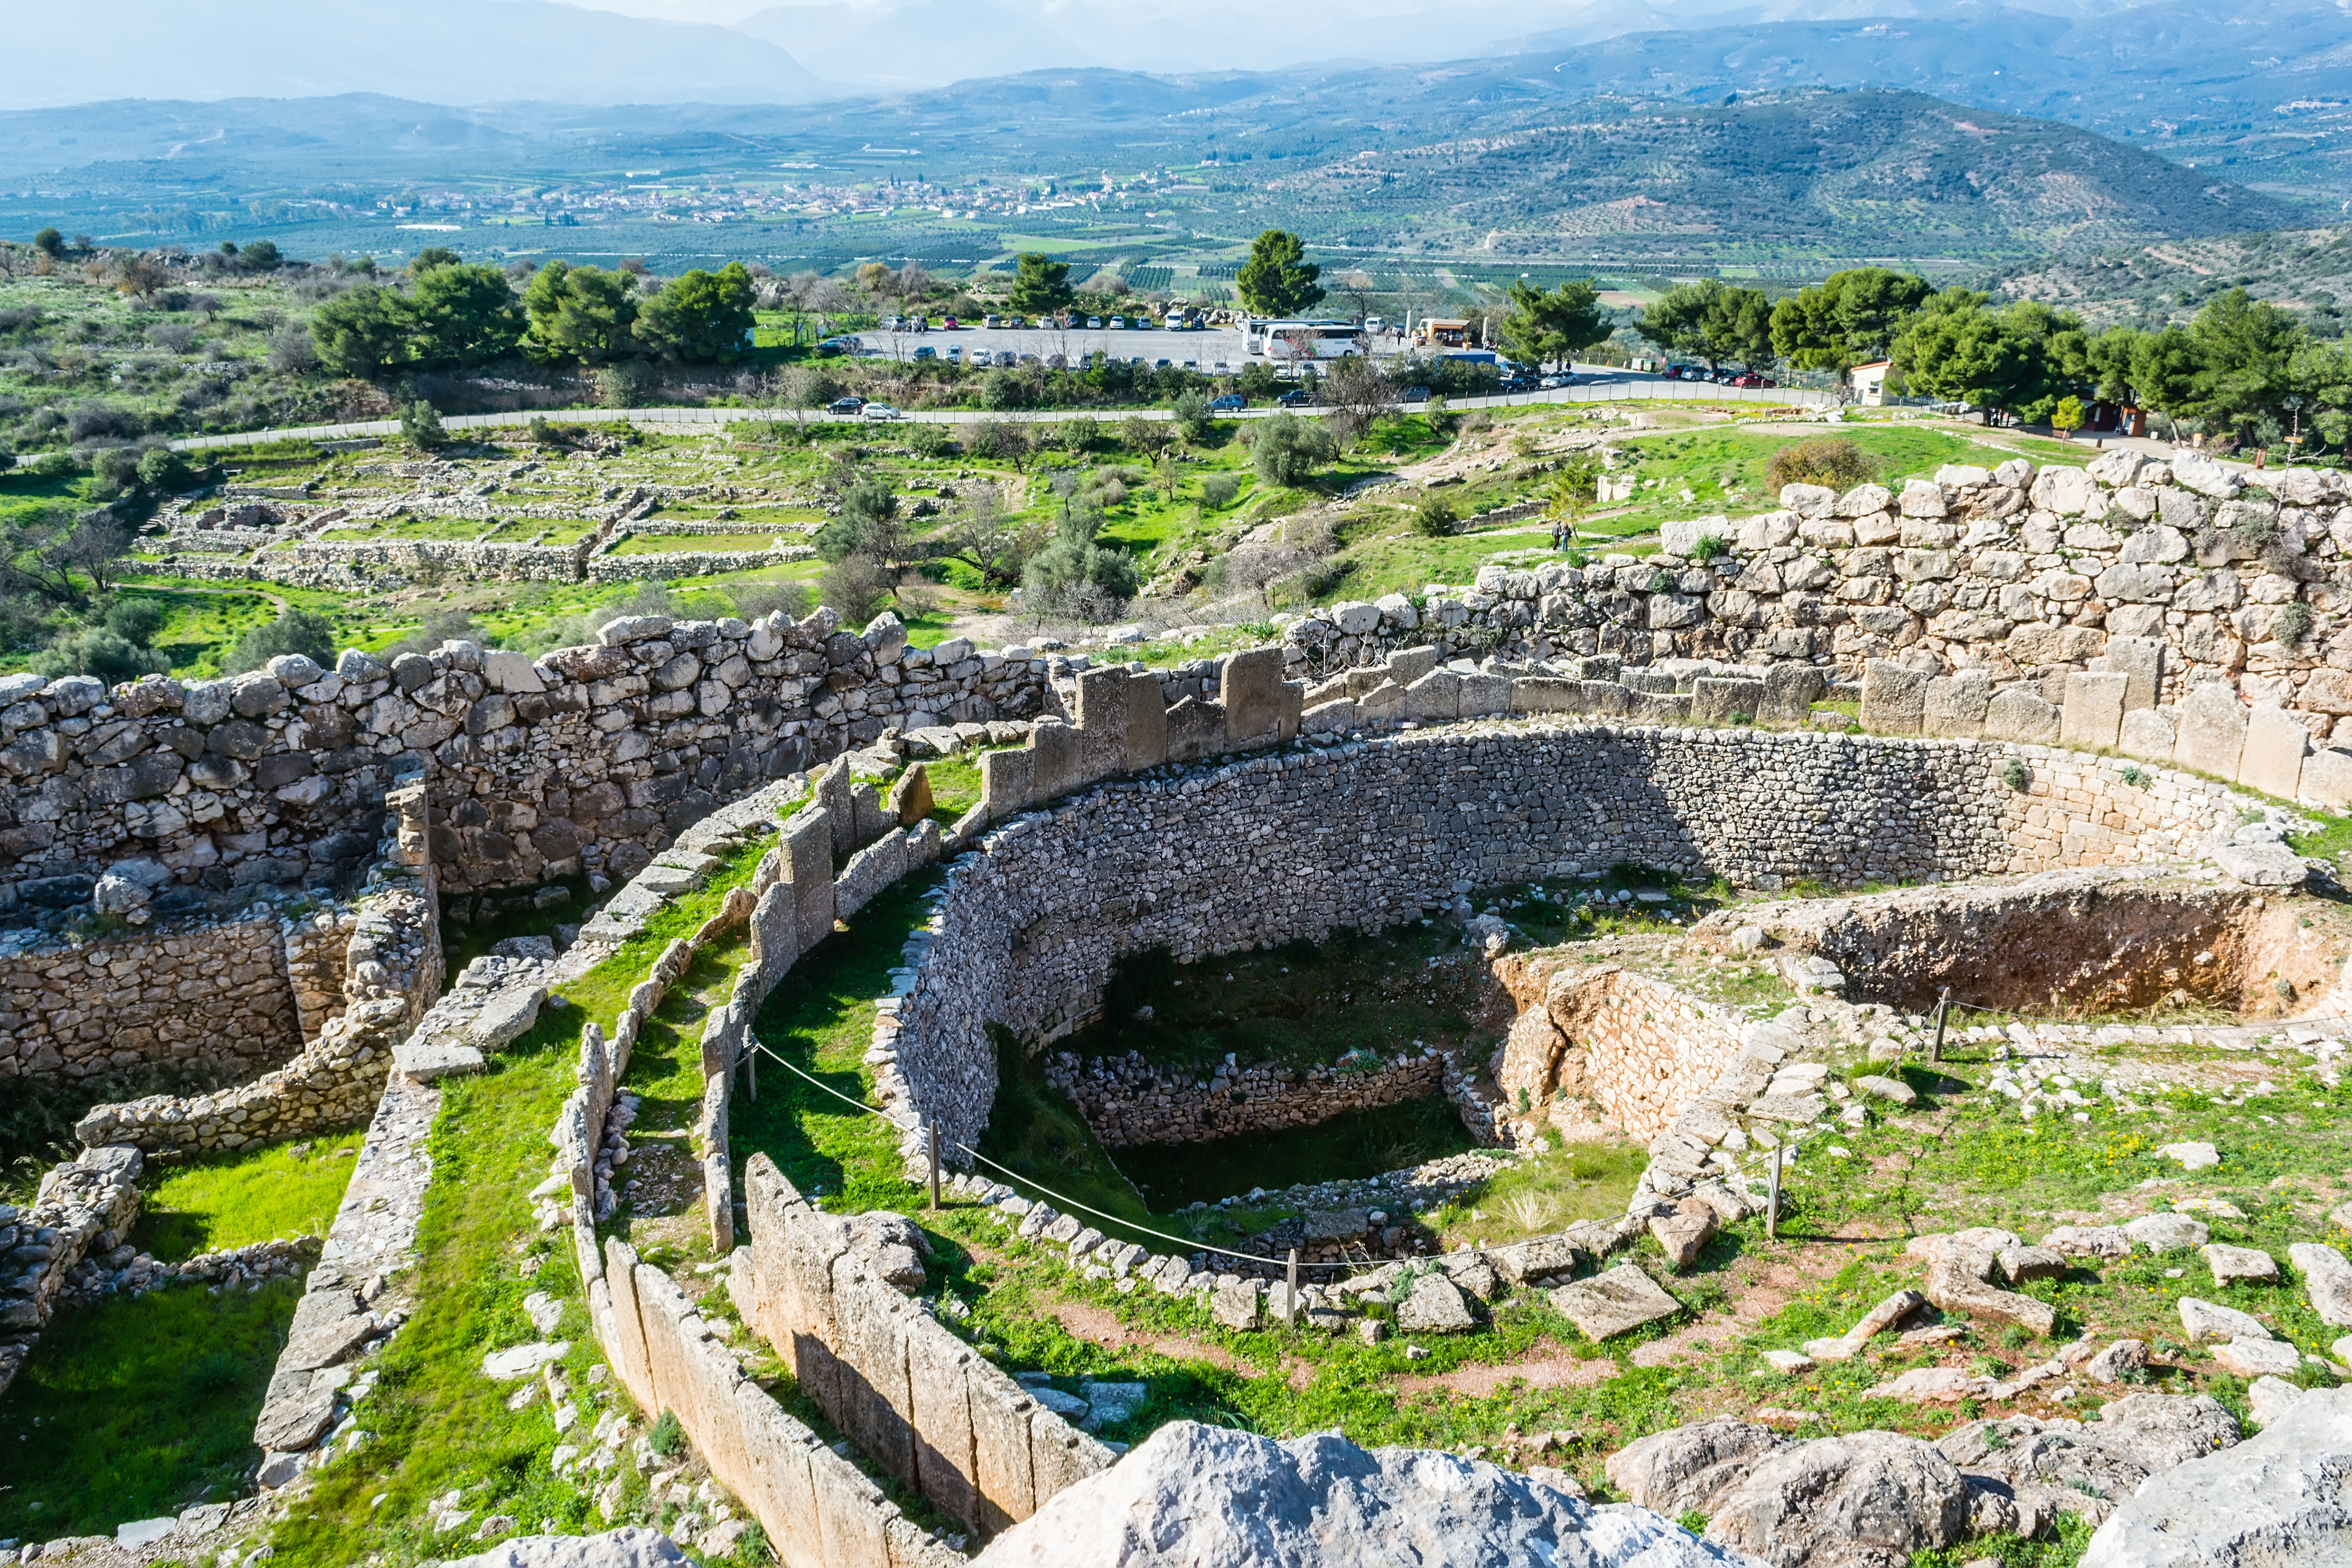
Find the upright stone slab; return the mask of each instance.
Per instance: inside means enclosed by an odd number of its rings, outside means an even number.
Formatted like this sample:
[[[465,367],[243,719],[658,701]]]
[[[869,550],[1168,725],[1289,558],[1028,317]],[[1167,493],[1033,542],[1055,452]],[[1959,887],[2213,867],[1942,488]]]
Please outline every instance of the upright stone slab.
[[[1285,742],[1295,740],[1299,732],[1307,686],[1304,681],[1286,680],[1279,687],[1276,734],[1278,740]]]
[[[1583,682],[1554,678],[1521,678],[1512,681],[1511,711],[1521,714],[1574,711],[1579,710]]]
[[[2305,760],[2301,776],[2300,801],[2339,812],[2352,805],[2352,752],[2329,748],[2315,751]]]
[[[1890,734],[1920,734],[1924,724],[1926,690],[1930,676],[1889,660],[1867,660],[1862,688],[1860,721],[1864,730]]]
[[[816,1519],[816,1501],[810,1479],[810,1450],[817,1446],[813,1433],[782,1409],[772,1396],[747,1380],[733,1390],[732,1396],[754,1484],[743,1500],[752,1510],[775,1550],[776,1560],[787,1568],[825,1563],[823,1535]]]
[[[1694,680],[1691,696],[1690,715],[1696,721],[1718,723],[1743,723],[1755,721],[1765,702],[1767,688],[1762,680],[1700,676]]]
[[[1029,1422],[1036,1407],[1033,1399],[1003,1371],[982,1362],[967,1369],[970,1410],[975,1436],[978,1493],[982,1529],[993,1533],[1031,1516],[1036,1509],[1029,1441]]]
[[[967,1392],[967,1371],[977,1354],[934,1321],[920,1316],[910,1321],[907,1343],[919,1489],[929,1500],[971,1528],[981,1525],[974,1435]]]
[[[1046,803],[1087,783],[1085,741],[1080,730],[1068,724],[1038,723],[1033,730],[1028,749],[1032,758],[1034,796],[1039,804]]]
[[[1168,761],[1182,763],[1196,761],[1226,750],[1226,712],[1222,703],[1186,698],[1165,710]]]
[[[2194,687],[2180,703],[2174,760],[2177,765],[2230,781],[2237,780],[2248,731],[2246,712],[2231,686],[2212,681]]]
[[[1480,673],[1461,678],[1458,689],[1457,715],[1466,719],[1505,712],[1509,710],[1511,683],[1507,677]]]
[[[1035,797],[1033,753],[1026,748],[1007,748],[984,752],[979,757],[982,801],[988,822],[1001,822],[1026,809]]]
[[[2297,799],[2305,757],[2311,739],[2309,731],[2276,705],[2267,704],[2255,708],[2249,716],[2237,781],[2247,787],[2287,800]]]
[[[1132,773],[1157,766],[1168,760],[1168,736],[1164,694],[1159,679],[1149,671],[1136,671],[1129,675],[1129,690],[1127,700],[1127,748],[1124,770]]]
[[[1988,705],[1983,732],[1987,740],[2021,743],[2050,744],[2057,742],[2060,731],[2060,710],[2026,687],[2013,687],[1996,694]]]
[[[1219,699],[1225,711],[1225,730],[1228,745],[1238,746],[1276,735],[1283,710],[1282,688],[1285,667],[1283,649],[1276,646],[1244,650],[1227,656],[1223,662]]]
[[[1675,725],[1686,723],[1690,716],[1691,697],[1688,693],[1634,690],[1630,693],[1626,715],[1634,724]]]
[[[857,846],[857,823],[853,783],[850,774],[848,759],[845,754],[820,772],[815,782],[814,803],[825,811],[832,834],[831,854],[836,862],[846,859]]]
[[[2061,743],[2069,747],[2094,750],[2113,750],[2119,735],[2128,677],[2120,673],[2078,672],[2068,676],[2061,722]]]
[[[1631,713],[1633,694],[1620,682],[1591,679],[1585,679],[1572,683],[1578,688],[1574,705],[1578,710],[1604,716],[1622,717]]]
[[[798,952],[806,952],[832,932],[835,916],[833,893],[834,837],[829,811],[819,807],[798,812],[785,826],[782,836],[787,885],[792,889],[793,912],[798,930]]]
[[[2127,682],[2122,708],[2127,712],[2156,707],[2160,696],[2165,645],[2161,638],[2117,636],[2109,637],[2105,652],[2091,663],[2092,669],[2125,675]]]
[[[1981,669],[1967,669],[1950,676],[1930,679],[1924,696],[1923,733],[1932,736],[1974,738],[1984,733],[1987,713],[1992,696],[1991,677]]]
[[[918,762],[907,769],[891,789],[886,804],[885,814],[891,826],[912,826],[928,817],[934,808],[935,801],[929,785],[927,763]]]
[[[1406,688],[1403,716],[1426,722],[1452,721],[1459,717],[1462,678],[1451,670],[1435,670],[1420,678]]]
[[[1125,772],[1128,764],[1129,706],[1134,687],[1129,671],[1120,666],[1082,671],[1077,679],[1078,698],[1077,725],[1083,739],[1082,771],[1085,783],[1116,776]]]
[[[2135,759],[2168,764],[2172,762],[2177,742],[2174,714],[2161,708],[2127,709],[2123,717],[2116,750]]]
[[[1822,671],[1810,664],[1782,663],[1769,667],[1764,679],[1765,694],[1758,718],[1759,723],[1801,726],[1809,723],[1811,707],[1826,688],[1827,679]]]
[[[615,1372],[641,1408],[656,1409],[656,1397],[635,1282],[637,1258],[634,1249],[617,1237],[607,1237],[605,1244],[605,1276],[611,1299],[615,1342],[609,1349]]]

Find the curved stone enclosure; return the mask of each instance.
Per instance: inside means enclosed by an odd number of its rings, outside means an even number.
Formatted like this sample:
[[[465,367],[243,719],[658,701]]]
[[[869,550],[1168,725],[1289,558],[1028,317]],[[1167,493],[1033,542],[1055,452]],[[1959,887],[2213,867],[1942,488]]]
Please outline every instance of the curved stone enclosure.
[[[928,930],[916,939],[880,1047],[915,1116],[940,1124],[943,1147],[977,1142],[995,1089],[996,1061],[984,1027],[1001,1024],[1032,1044],[1061,1037],[1090,1016],[1117,957],[1164,943],[1178,960],[1413,919],[1472,889],[1600,870],[1621,861],[1768,889],[1805,878],[1843,885],[2189,858],[2236,816],[2239,799],[2219,784],[2164,771],[2151,775],[2116,762],[2012,743],[1532,722],[1433,730],[1112,782],[997,828],[950,866]],[[2026,770],[2026,789],[2008,782],[2012,763]]]

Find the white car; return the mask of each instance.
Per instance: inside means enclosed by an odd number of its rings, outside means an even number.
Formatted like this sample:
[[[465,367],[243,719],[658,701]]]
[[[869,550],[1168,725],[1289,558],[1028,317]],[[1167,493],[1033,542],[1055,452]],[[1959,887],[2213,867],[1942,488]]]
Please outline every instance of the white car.
[[[1087,327],[1090,330],[1098,330],[1103,326],[1100,318],[1089,317],[1087,321]]]
[[[867,403],[861,412],[861,417],[867,422],[884,422],[903,420],[906,416],[902,412],[890,405],[879,403]]]
[[[1108,325],[1110,330],[1125,330],[1126,326],[1125,319],[1121,316],[1114,315],[1108,319]]]

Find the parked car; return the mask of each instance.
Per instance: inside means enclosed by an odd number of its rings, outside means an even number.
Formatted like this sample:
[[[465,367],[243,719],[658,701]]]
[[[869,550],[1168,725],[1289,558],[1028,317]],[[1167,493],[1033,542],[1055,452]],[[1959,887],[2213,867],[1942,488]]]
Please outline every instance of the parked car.
[[[829,416],[856,417],[866,408],[865,400],[855,396],[845,396],[827,405],[826,412]]]
[[[943,318],[942,330],[952,331],[960,330],[960,320],[952,315]]]
[[[1369,315],[1364,319],[1363,325],[1367,331],[1377,334],[1384,331],[1386,324],[1382,317],[1376,315]]]
[[[1164,325],[1167,330],[1173,331],[1183,330],[1187,323],[1181,312],[1171,311],[1165,317]]]
[[[890,405],[878,403],[867,403],[862,409],[861,417],[867,422],[884,422],[903,420],[906,416],[902,412]]]
[[[1108,321],[1108,325],[1110,330],[1125,330],[1126,326],[1125,319],[1118,315],[1112,315]]]
[[[915,348],[911,358],[917,362],[931,361],[937,358],[937,351],[928,344]]]
[[[1402,401],[1408,405],[1427,403],[1431,395],[1431,390],[1425,385],[1407,386],[1402,395]]]
[[[1213,363],[1213,374],[1219,376],[1226,376],[1232,374],[1231,368],[1228,363],[1223,361],[1218,361]]]
[[[1747,389],[1763,387],[1766,384],[1764,377],[1751,372],[1744,372],[1731,377],[1728,384],[1736,388]]]
[[[997,314],[992,312],[984,316],[982,324],[985,328],[992,330],[1000,328],[1002,324],[1001,317]]]
[[[999,350],[994,354],[994,364],[1001,368],[1012,368],[1017,364],[1018,357],[1014,352],[1007,350]]]
[[[945,351],[944,357],[949,363],[961,363],[963,356],[963,350],[961,344],[949,346]]]
[[[823,340],[815,346],[819,356],[857,353],[862,346],[856,337],[838,336]]]
[[[1213,413],[1234,413],[1247,408],[1247,399],[1236,394],[1227,394],[1210,400],[1208,406]]]
[[[1292,389],[1280,395],[1276,401],[1280,406],[1286,408],[1311,406],[1316,401],[1314,393],[1307,388],[1300,387]]]
[[[1153,368],[1157,371],[1164,371],[1171,368],[1171,361],[1165,357],[1156,360]]]
[[[1543,376],[1538,384],[1541,390],[1556,390],[1570,384],[1573,377],[1556,374]]]
[[[1099,330],[1102,325],[1101,319],[1095,317],[1088,317],[1086,323],[1088,330]]]

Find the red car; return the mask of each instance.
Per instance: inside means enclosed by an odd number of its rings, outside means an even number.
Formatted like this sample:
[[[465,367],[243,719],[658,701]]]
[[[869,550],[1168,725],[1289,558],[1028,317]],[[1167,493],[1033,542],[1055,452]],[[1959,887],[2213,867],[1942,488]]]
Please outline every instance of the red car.
[[[950,331],[958,330],[960,325],[958,318],[950,316],[943,319],[942,330]]]
[[[1764,377],[1754,373],[1743,373],[1731,378],[1729,384],[1737,388],[1760,388],[1770,384]]]

